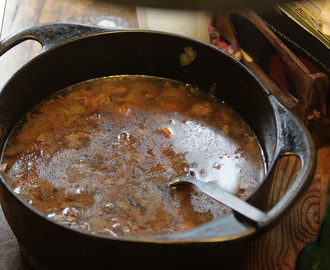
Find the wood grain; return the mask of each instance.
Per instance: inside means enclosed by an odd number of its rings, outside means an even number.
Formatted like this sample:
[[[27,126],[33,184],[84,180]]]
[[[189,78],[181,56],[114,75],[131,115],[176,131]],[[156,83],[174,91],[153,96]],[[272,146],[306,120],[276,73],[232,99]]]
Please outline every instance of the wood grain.
[[[325,190],[330,173],[330,146],[326,146],[318,150],[318,162],[316,174],[310,187],[297,203],[280,221],[274,228],[247,244],[243,249],[241,256],[234,261],[228,263],[231,269],[253,270],[266,269],[294,269],[295,261],[297,254],[308,241],[316,236],[324,210]],[[5,23],[2,36],[7,36],[24,28],[38,23],[62,21],[72,21],[81,22],[89,18],[98,18],[102,16],[117,16],[128,22],[130,27],[137,27],[137,20],[134,7],[111,4],[107,1],[87,0],[9,0],[5,16]],[[0,214],[0,270],[29,269],[22,261],[17,242],[6,222],[1,211]],[[0,58],[0,85],[4,84],[14,71],[20,68],[22,64],[38,54],[40,47],[36,42],[25,42],[20,46],[15,48]],[[269,206],[273,204],[283,195],[294,175],[296,170],[300,165],[296,158],[288,157],[280,160],[274,172],[274,177],[279,180],[273,185],[271,195],[268,201]]]
[[[295,261],[297,255],[307,241],[313,238],[317,235],[320,219],[320,179],[315,178],[311,186],[299,201],[281,221],[277,226],[267,233],[247,246],[243,257],[245,268],[250,270],[255,269],[294,269]],[[272,188],[272,194],[269,203],[276,202],[283,194],[292,180],[295,170],[299,167],[299,163],[295,157],[289,157],[280,160],[273,175],[279,180]]]
[[[94,24],[106,16],[111,16],[115,19],[121,19],[124,24],[117,23],[117,26],[128,26],[132,28],[138,27],[135,7],[124,6],[117,4],[112,4],[108,1],[96,0],[59,0],[55,1],[49,0],[8,0],[4,21],[4,26],[2,36],[4,38],[25,28],[36,24],[50,22],[66,22],[87,23]],[[1,57],[0,66],[0,87],[22,66],[40,52],[41,46],[37,41],[26,41],[15,47]]]

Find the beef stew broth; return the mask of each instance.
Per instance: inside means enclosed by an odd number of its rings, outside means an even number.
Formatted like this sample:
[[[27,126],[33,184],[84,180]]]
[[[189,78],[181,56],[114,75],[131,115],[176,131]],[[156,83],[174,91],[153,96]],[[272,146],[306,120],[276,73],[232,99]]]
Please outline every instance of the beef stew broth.
[[[2,162],[6,164],[8,173],[16,177],[16,181],[10,184],[14,191],[34,207],[50,218],[82,230],[115,236],[147,236],[187,230],[221,216],[230,210],[225,206],[202,194],[190,186],[181,186],[174,189],[167,186],[169,182],[179,177],[192,173],[204,181],[215,181],[226,190],[243,198],[247,197],[264,177],[264,160],[257,140],[245,122],[230,108],[213,97],[191,86],[161,78],[145,76],[113,76],[81,83],[63,90],[41,104],[26,116],[7,142]]]

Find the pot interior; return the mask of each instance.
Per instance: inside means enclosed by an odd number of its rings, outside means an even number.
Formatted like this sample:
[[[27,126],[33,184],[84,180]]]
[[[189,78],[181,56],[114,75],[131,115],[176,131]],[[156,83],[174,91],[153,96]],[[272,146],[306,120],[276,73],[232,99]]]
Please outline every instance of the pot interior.
[[[225,102],[243,118],[251,128],[257,137],[263,151],[266,167],[271,167],[274,160],[273,146],[276,145],[276,118],[268,93],[260,83],[242,64],[215,48],[206,44],[186,38],[168,34],[143,31],[119,31],[89,36],[59,45],[43,53],[19,70],[3,89],[0,100],[0,115],[2,131],[1,144],[2,149],[11,131],[24,114],[43,100],[59,90],[83,81],[113,75],[147,75],[171,79],[193,85],[207,92],[211,90],[218,99]],[[195,55],[191,59],[188,54],[188,62],[182,62],[182,58],[189,50]],[[218,231],[219,235],[227,233]],[[231,217],[224,222],[230,222]],[[235,228],[239,231],[243,228]]]
[[[80,82],[95,78],[113,75],[149,75],[171,79],[190,84],[206,91],[213,90],[216,97],[230,106],[245,120],[255,133],[258,138],[264,152],[266,164],[269,168],[273,161],[273,147],[276,143],[276,120],[268,92],[252,74],[240,63],[212,46],[186,38],[168,34],[142,31],[120,31],[90,36],[60,45],[38,56],[16,73],[3,89],[0,101],[0,113],[2,130],[1,145],[2,147],[11,130],[24,114],[41,101],[59,90]],[[187,65],[180,64],[180,58],[187,48],[191,48],[196,54],[196,58]]]

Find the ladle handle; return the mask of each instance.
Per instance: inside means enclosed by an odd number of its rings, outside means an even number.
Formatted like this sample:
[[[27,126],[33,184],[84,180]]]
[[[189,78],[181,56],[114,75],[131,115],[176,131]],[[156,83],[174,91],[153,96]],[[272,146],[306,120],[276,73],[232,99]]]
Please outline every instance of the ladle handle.
[[[233,210],[239,213],[252,221],[256,222],[260,227],[267,218],[267,214],[261,211],[255,207],[243,200],[221,188],[219,185],[214,182],[207,182],[201,181],[194,177],[189,175],[183,179],[179,179],[170,183],[170,186],[174,186],[185,183],[189,183],[195,186],[202,192],[208,196],[229,207]]]
[[[44,24],[39,24],[25,29],[6,38],[0,42],[0,56],[2,55],[15,46],[26,40],[34,40],[39,42],[42,46],[42,53],[60,44],[88,35],[95,34],[103,32],[108,32],[114,30],[114,28],[110,28],[80,24],[66,23],[46,23]]]
[[[308,186],[309,182],[313,179],[316,167],[316,154],[314,144],[308,132],[301,122],[291,113],[280,104],[274,97],[270,97],[274,103],[274,108],[277,112],[279,118],[277,122],[278,128],[278,133],[277,135],[278,141],[276,157],[287,155],[295,155],[299,157],[301,162],[301,166],[299,171],[291,186],[273,208],[268,211],[262,211],[253,205],[251,201],[245,201],[226,191],[213,182],[203,182],[190,175],[182,179],[178,179],[170,183],[170,186],[175,186],[180,184],[189,183],[195,185],[200,191],[218,201],[231,208],[231,209],[252,221],[260,228],[266,227],[279,219],[281,215],[288,211],[298,198]],[[260,188],[254,196],[257,197],[264,196]],[[270,180],[268,176],[265,181]]]

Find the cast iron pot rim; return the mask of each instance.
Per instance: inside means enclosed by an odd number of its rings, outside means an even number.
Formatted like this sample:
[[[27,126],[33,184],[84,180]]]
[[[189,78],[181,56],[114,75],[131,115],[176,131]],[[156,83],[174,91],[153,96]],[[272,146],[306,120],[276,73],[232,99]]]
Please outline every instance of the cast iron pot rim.
[[[276,99],[254,74],[240,62],[236,59],[217,48],[207,43],[183,36],[166,32],[140,29],[113,29],[98,27],[87,26],[88,31],[86,31],[70,34],[62,39],[52,40],[45,39],[44,37],[39,38],[33,35],[26,38],[26,33],[23,34],[19,42],[15,41],[11,45],[15,45],[27,39],[33,39],[41,43],[43,49],[39,55],[35,57],[22,67],[23,68],[40,58],[46,52],[54,50],[69,43],[77,41],[81,39],[90,38],[101,35],[129,33],[145,33],[161,35],[168,35],[194,42],[200,43],[215,51],[236,64],[236,66],[242,69],[249,74],[250,78],[254,80],[260,87],[260,91],[264,92],[273,110],[277,107],[281,107],[287,112],[289,111],[276,101]],[[106,240],[153,243],[165,244],[180,243],[206,243],[213,242],[222,243],[235,241],[244,239],[252,236],[259,232],[263,231],[264,227],[253,226],[249,226],[250,229],[244,234],[225,237],[201,238],[175,238],[179,233],[175,233],[144,237],[117,237],[94,233],[89,232],[69,227],[69,226],[49,218],[44,214],[35,209],[18,195],[1,176],[1,182],[8,190],[20,203],[42,219],[55,225],[78,234],[82,234],[88,237],[98,238]],[[86,25],[66,23],[48,23],[37,25],[29,29],[41,31],[49,26],[58,25],[60,34],[63,34],[63,27],[86,27]],[[280,154],[278,151],[271,162],[272,167]],[[276,127],[278,132],[278,116],[274,112]],[[234,214],[231,212],[220,217],[219,220]],[[259,186],[254,189],[257,190],[267,177],[267,173]],[[204,226],[205,224],[199,226],[187,231],[192,231]],[[215,219],[206,223],[207,224],[214,223]],[[14,80],[16,76],[15,73],[10,80]],[[167,238],[168,235],[174,236],[174,238]],[[302,126],[303,130],[308,133],[306,129]],[[310,149],[313,150],[313,146],[309,145]],[[9,49],[7,49],[2,53],[0,49],[0,54],[3,53]],[[275,223],[272,219],[271,224]],[[4,94],[1,91],[0,96]],[[276,144],[276,149],[279,147]],[[277,141],[280,139],[277,137]]]

